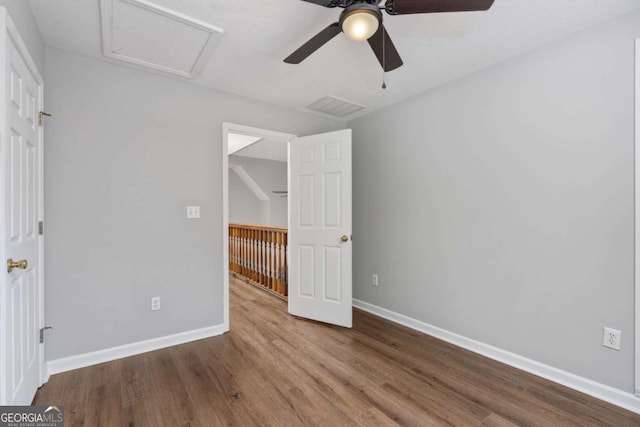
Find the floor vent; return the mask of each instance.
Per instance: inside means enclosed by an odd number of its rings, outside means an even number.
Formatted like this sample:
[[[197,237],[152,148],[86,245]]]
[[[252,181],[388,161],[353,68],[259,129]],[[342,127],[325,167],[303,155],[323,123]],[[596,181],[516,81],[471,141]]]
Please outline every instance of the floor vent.
[[[326,96],[305,107],[308,108],[307,109],[336,117],[343,118],[365,108],[365,107],[345,100],[330,96]]]

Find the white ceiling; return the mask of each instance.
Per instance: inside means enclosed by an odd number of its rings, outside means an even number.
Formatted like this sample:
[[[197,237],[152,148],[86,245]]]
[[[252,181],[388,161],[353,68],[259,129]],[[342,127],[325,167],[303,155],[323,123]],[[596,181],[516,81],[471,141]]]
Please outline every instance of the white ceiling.
[[[287,141],[267,139],[260,139],[233,153],[234,155],[238,156],[256,158],[283,162],[287,162],[288,149],[288,145]]]
[[[341,9],[329,9],[299,0],[145,0],[224,31],[210,58],[195,83],[256,99],[299,110],[328,95],[366,107],[344,118],[349,120],[532,49],[594,24],[640,8],[640,0],[497,0],[488,12],[477,12],[391,16],[385,14],[385,24],[405,65],[386,74],[387,90],[381,89],[382,73],[380,66],[366,42],[357,43],[340,34],[299,65],[284,64],[283,59],[323,28],[336,21]],[[44,39],[50,46],[94,57],[103,57],[99,0],[28,0]],[[142,27],[128,28],[116,37],[133,38],[137,51],[154,58],[159,52],[167,55],[166,62],[179,60],[185,49],[178,43],[169,43],[172,28],[169,24],[161,34]],[[120,13],[135,9],[122,7]],[[122,22],[132,22],[124,16]]]
[[[257,137],[248,135],[244,135],[233,133],[227,133],[228,143],[228,154],[232,155],[241,150],[253,144],[262,139],[261,137]]]

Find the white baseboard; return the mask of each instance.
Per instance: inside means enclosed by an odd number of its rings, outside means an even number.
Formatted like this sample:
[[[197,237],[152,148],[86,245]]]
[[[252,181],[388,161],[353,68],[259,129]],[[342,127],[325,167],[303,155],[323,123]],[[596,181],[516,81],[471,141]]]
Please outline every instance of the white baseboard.
[[[224,330],[223,325],[216,325],[198,329],[179,333],[124,345],[82,354],[49,361],[47,363],[48,375],[64,372],[89,366],[114,360],[151,351],[223,334]]]
[[[443,329],[389,310],[357,299],[353,299],[353,306],[362,310],[437,338],[495,360],[544,378],[634,412],[640,414],[640,398],[632,394],[620,390],[527,358],[492,346]]]

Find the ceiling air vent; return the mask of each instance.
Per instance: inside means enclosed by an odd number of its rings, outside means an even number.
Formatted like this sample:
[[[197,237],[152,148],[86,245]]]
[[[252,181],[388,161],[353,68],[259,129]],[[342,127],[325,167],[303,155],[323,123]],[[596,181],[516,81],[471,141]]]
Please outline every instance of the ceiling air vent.
[[[306,108],[320,113],[330,115],[336,117],[343,118],[349,115],[365,108],[364,106],[334,97],[330,96],[326,96],[307,106]]]

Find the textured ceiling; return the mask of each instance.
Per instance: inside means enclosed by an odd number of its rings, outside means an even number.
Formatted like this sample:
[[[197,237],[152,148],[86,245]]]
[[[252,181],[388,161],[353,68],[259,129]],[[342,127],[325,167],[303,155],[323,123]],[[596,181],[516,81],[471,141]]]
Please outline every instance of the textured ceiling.
[[[299,65],[284,64],[283,59],[327,25],[337,20],[340,9],[328,9],[298,0],[147,0],[157,5],[223,29],[224,33],[199,77],[193,81],[198,84],[300,110],[326,96],[333,96],[366,107],[343,119],[349,120],[550,42],[589,26],[639,8],[640,0],[497,0],[488,12],[476,12],[395,16],[384,15],[385,25],[404,61],[404,66],[386,74],[387,90],[381,89],[382,71],[367,43],[350,41],[342,33]],[[44,39],[49,46],[95,57],[102,57],[102,48],[99,0],[28,0]],[[156,55],[160,39],[167,39],[168,33],[156,38],[141,26],[125,32],[131,37],[142,37],[136,41],[136,49],[148,49]],[[167,60],[179,58],[180,52],[172,52],[165,43]]]

